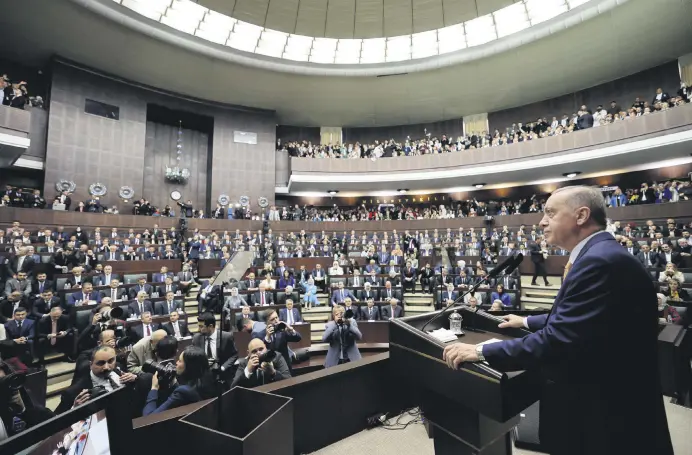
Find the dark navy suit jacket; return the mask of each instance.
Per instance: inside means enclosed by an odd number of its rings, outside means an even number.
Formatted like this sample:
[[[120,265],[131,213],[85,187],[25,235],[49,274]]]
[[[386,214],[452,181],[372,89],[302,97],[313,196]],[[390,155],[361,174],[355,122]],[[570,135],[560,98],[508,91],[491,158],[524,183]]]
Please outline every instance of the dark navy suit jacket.
[[[657,358],[657,314],[655,289],[650,277],[638,260],[619,245],[611,234],[603,232],[593,236],[584,246],[561,287],[550,314],[529,317],[527,322],[533,333],[522,338],[486,345],[482,352],[491,366],[502,371],[529,370],[540,372],[544,383],[541,401],[540,438],[551,454],[626,454],[640,453],[673,454],[661,392]]]
[[[157,407],[156,404],[158,396],[158,390],[152,390],[148,393],[145,406],[143,410],[143,416],[161,412],[178,407],[201,401],[201,397],[195,388],[187,385],[179,385],[175,389],[164,403]]]

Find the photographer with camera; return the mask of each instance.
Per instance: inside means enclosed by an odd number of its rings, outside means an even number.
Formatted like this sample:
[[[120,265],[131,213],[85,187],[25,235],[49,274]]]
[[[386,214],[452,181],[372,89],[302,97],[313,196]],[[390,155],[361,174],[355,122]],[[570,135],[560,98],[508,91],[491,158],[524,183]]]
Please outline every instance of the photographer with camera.
[[[55,414],[47,408],[34,405],[23,385],[26,377],[26,372],[15,372],[9,364],[0,361],[0,442],[21,432],[52,418]]]
[[[159,364],[155,366],[151,362],[149,366],[156,369],[156,373],[152,376],[152,384],[143,411],[144,416],[161,412],[174,408],[197,402],[212,396],[210,387],[211,377],[207,356],[202,349],[194,346],[188,346],[179,356],[174,366],[170,363],[166,366]],[[163,386],[164,378],[170,389],[170,394],[164,402],[160,404],[160,390]]]
[[[276,352],[282,355],[290,371],[292,363],[291,358],[292,353],[288,346],[288,342],[299,342],[302,338],[300,334],[290,325],[285,322],[280,321],[277,311],[271,311],[265,317],[266,327],[263,338],[261,333],[253,332],[253,337],[259,338],[263,339],[268,349]]]
[[[333,320],[326,324],[324,333],[321,341],[329,343],[329,347],[325,362],[325,368],[362,359],[355,341],[362,339],[362,335],[358,328],[357,321],[353,319],[353,313],[350,311],[345,311],[343,306],[335,305],[333,309]]]
[[[90,362],[90,370],[89,374],[82,377],[63,392],[60,403],[56,409],[56,414],[60,414],[74,407],[82,404],[105,393],[107,393],[126,384],[133,383],[137,378],[136,374],[126,373],[119,375],[115,371],[117,367],[116,360],[116,351],[111,347],[102,345],[94,350]]]
[[[125,323],[121,318],[126,315],[122,307],[111,307],[112,302],[110,297],[104,297],[93,317],[91,325],[82,331],[79,335],[77,344],[80,352],[92,349],[100,344],[98,342],[100,333],[105,330],[112,330],[116,331],[116,337],[118,340],[118,347],[122,347],[129,344],[129,340],[125,335]]]
[[[251,340],[248,346],[248,356],[239,360],[239,364],[231,388],[238,386],[249,388],[290,378],[291,374],[283,356],[279,355],[274,351],[268,350],[265,344],[261,339],[256,338]]]
[[[158,342],[169,335],[162,328],[154,331],[151,335],[143,338],[133,345],[131,350],[128,355],[127,360],[127,371],[138,374],[142,371],[142,366],[149,360],[155,360],[155,348]]]

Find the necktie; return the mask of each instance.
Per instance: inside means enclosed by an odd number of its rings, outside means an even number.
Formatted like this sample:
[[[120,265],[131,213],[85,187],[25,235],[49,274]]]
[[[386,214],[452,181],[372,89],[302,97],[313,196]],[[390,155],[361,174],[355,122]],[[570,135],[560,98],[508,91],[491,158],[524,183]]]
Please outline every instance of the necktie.
[[[395,307],[391,307],[391,317],[394,318],[395,318]]]
[[[173,312],[175,308],[174,303],[174,301],[170,301],[169,304],[169,313]]]
[[[39,282],[39,292],[42,293],[43,293],[44,283],[45,282]]]
[[[176,337],[180,337],[181,335],[178,324],[178,322],[177,321],[173,323],[174,332]]]
[[[207,337],[207,344],[206,349],[207,357],[211,359],[212,357],[213,359],[213,354],[211,346],[211,337]]]
[[[563,280],[565,279],[569,272],[572,266],[572,263],[570,262],[568,262],[565,267],[565,269],[563,275]]]
[[[89,295],[88,293],[84,295],[84,298],[85,302],[89,302],[90,293]]]
[[[148,336],[147,337],[151,335],[150,328],[150,326],[148,325],[145,326],[146,330],[146,335],[144,336]]]
[[[22,323],[23,323],[22,321],[18,321],[18,325],[17,323],[19,333],[21,336]]]
[[[167,285],[166,288],[166,292],[170,292],[171,290],[171,285]]]
[[[288,324],[289,325],[293,325],[293,315],[292,310],[288,312],[288,318],[287,316]]]
[[[55,336],[57,333],[57,322],[54,320],[52,320],[52,326],[51,333],[53,336],[50,343],[51,345],[55,345],[57,342],[57,340]]]
[[[117,291],[116,289],[112,289],[112,294],[111,298],[112,300],[116,300],[117,296]]]
[[[140,315],[143,311],[143,302],[139,302],[139,309]]]
[[[356,278],[358,277],[354,278],[354,286],[357,287],[359,286],[358,278]]]
[[[372,307],[370,307],[369,310],[369,316],[372,317]]]
[[[341,300],[344,301],[344,292],[345,291],[341,290]]]

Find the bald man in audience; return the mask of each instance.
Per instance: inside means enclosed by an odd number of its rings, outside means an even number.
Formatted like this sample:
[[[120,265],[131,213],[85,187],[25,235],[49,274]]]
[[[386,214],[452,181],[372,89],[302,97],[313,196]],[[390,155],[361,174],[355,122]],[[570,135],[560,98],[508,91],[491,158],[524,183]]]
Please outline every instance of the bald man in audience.
[[[141,372],[141,368],[147,360],[156,360],[154,350],[156,343],[168,335],[164,329],[154,331],[150,337],[145,337],[143,338],[133,345],[127,359],[127,369],[129,372],[137,374]]]

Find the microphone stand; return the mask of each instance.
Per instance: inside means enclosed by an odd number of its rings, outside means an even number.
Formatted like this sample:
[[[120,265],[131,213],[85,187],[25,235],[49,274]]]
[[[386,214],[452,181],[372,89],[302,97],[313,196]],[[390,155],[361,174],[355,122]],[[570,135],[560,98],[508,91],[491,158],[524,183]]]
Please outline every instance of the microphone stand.
[[[223,328],[223,316],[219,322],[219,328],[217,332],[216,349],[216,357],[215,361],[216,365],[212,370],[215,377],[215,381],[217,386],[217,431],[222,431],[222,397],[226,382],[223,376],[224,371],[222,371],[221,356],[221,344]]]
[[[437,314],[423,325],[420,331],[425,331],[425,328],[432,322],[438,319],[444,314],[446,310],[452,307],[457,305],[460,301],[463,302],[464,297],[469,294],[474,293],[482,285],[487,284],[490,279],[495,277],[494,275],[488,274],[481,280],[472,286],[455,300],[449,303]],[[473,329],[470,330],[474,331]]]

